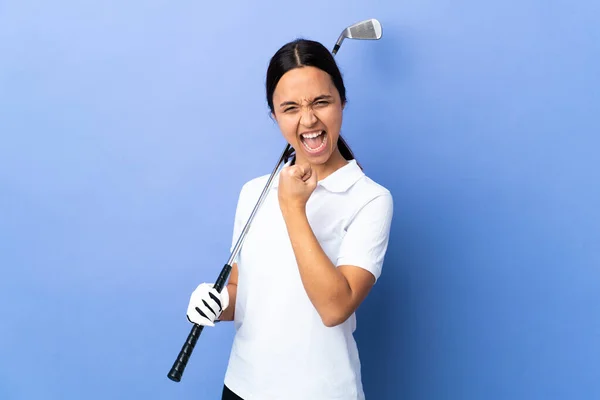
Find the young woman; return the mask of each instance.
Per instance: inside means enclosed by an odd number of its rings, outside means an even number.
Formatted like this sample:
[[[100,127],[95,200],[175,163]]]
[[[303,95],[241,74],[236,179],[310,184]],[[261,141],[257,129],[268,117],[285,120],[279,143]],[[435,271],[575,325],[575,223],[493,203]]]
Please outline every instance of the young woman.
[[[191,295],[187,316],[190,322],[212,327],[217,319],[234,321],[236,332],[224,381],[223,399],[345,400],[364,399],[358,350],[353,335],[356,325],[355,312],[379,277],[387,248],[393,209],[392,196],[388,190],[366,176],[340,134],[346,95],[342,77],[331,53],[317,41],[297,40],[284,45],[273,57],[267,70],[266,91],[268,105],[283,135],[295,153],[274,178],[272,188],[255,218],[231,273],[226,289],[220,295],[210,284],[202,283]],[[268,179],[267,175],[250,180],[242,187],[237,205],[232,245],[236,242]]]

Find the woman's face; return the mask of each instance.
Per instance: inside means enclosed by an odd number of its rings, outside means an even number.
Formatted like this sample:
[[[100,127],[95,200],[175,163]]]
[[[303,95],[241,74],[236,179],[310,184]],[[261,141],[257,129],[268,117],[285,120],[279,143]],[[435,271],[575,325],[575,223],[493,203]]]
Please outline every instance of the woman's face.
[[[325,164],[335,152],[339,152],[337,148],[337,144],[342,122],[342,114],[344,106],[341,101],[339,94],[329,75],[325,72],[315,67],[301,67],[290,70],[282,76],[273,94],[274,116],[284,137],[296,151],[296,156],[299,162],[307,162],[314,165]]]

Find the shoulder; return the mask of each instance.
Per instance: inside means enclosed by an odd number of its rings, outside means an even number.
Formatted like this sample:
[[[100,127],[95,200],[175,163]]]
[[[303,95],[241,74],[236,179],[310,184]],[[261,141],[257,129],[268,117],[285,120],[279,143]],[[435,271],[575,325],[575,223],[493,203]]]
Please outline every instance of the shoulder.
[[[377,182],[366,174],[364,174],[349,190],[349,194],[359,206],[363,205],[363,206],[375,200],[380,204],[390,208],[393,207],[393,197],[391,192],[388,188]]]
[[[249,180],[244,183],[239,191],[238,206],[244,208],[248,204],[254,205],[258,200],[268,181],[271,174],[266,174],[253,178]]]
[[[344,219],[348,225],[353,224],[364,225],[390,225],[394,212],[394,201],[391,191],[386,187],[363,173],[342,195],[344,200],[341,202],[336,202],[339,212],[344,215]]]
[[[381,184],[377,182],[369,176],[365,174],[362,178],[358,180],[356,184],[361,190],[366,191],[374,195],[385,195],[391,197],[391,193],[389,189]]]
[[[257,192],[260,194],[266,185],[270,176],[269,174],[265,174],[267,175],[262,175],[251,179],[245,182],[242,186],[240,191],[240,195],[251,195]]]

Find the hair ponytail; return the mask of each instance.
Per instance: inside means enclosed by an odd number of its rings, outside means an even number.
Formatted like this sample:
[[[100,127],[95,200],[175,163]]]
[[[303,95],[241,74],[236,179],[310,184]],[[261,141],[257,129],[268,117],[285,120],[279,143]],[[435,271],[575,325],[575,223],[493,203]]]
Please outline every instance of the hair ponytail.
[[[338,148],[341,154],[346,160],[350,161],[355,159],[355,157],[352,151],[345,140],[344,140],[342,136],[340,135],[338,139]]]

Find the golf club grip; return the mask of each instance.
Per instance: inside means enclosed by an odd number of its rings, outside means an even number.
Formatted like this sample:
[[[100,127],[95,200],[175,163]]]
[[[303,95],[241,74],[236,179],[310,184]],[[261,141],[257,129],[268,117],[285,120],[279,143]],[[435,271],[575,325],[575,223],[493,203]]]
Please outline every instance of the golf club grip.
[[[204,327],[203,325],[194,324],[171,369],[168,374],[168,378],[176,382],[180,381],[187,364],[197,342]],[[225,264],[220,273],[213,287],[220,293],[223,289],[233,267],[228,264]]]
[[[180,381],[184,371],[198,339],[204,327],[202,325],[194,324],[177,358],[168,374],[168,378],[176,382]]]

